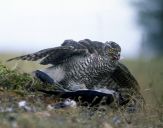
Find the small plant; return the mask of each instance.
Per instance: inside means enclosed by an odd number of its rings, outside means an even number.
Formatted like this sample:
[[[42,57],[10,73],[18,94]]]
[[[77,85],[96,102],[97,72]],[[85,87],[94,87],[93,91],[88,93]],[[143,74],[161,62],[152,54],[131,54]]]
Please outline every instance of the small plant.
[[[28,92],[29,93],[37,90],[38,89],[46,88],[47,89],[55,89],[55,86],[46,85],[41,82],[37,79],[33,77],[29,74],[25,73],[19,73],[18,71],[14,70],[10,70],[5,66],[0,63],[0,86],[1,90],[6,90],[23,91],[24,93]]]

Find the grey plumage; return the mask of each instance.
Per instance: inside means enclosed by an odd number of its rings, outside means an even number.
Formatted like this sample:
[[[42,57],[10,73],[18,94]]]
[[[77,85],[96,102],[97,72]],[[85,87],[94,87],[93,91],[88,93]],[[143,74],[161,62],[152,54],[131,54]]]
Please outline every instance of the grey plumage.
[[[77,86],[80,88],[86,87],[89,88],[99,85],[101,81],[104,81],[104,79],[108,79],[113,71],[114,71],[117,65],[120,55],[121,49],[119,45],[112,41],[104,43],[96,41],[92,41],[88,39],[86,39],[78,42],[71,40],[65,40],[61,46],[59,47],[51,48],[43,50],[40,51],[35,53],[22,56],[11,59],[9,61],[16,59],[17,60],[19,59],[31,61],[35,61],[43,58],[43,60],[39,63],[44,65],[48,64],[52,64],[52,66],[44,70],[50,77],[54,79],[54,81],[68,88],[75,87],[73,86]],[[105,83],[106,86],[109,83]]]

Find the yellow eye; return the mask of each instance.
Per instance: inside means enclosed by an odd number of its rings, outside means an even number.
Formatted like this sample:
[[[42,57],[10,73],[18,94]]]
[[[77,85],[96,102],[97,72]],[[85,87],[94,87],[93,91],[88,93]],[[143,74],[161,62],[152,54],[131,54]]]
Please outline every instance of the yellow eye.
[[[115,52],[113,51],[115,50],[110,48],[109,51],[111,53]]]

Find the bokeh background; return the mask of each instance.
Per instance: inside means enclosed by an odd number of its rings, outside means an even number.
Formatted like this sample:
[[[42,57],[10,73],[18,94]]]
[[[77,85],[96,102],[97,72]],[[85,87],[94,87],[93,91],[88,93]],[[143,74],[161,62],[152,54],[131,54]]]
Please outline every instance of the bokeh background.
[[[45,0],[0,0],[0,58],[3,64],[8,65],[12,68],[16,68],[20,71],[30,72],[39,67],[32,64],[18,64],[14,62],[6,63],[6,60],[17,55],[34,52],[43,49],[58,46],[66,39],[81,40],[86,38],[103,42],[112,40],[120,44],[122,48],[122,55],[124,58],[123,63],[125,63],[141,85],[142,91],[148,100],[148,96],[143,91],[149,91],[153,94],[155,93],[159,101],[163,101],[163,79],[162,81],[163,73],[163,68],[162,70],[163,61],[162,57],[163,51],[163,0],[135,0],[131,1],[127,0],[126,1],[122,0]]]
[[[122,48],[122,55],[125,57],[139,57],[143,55],[150,57],[157,55],[161,55],[163,52],[163,21],[163,0],[133,0],[132,2],[128,0],[83,0],[38,0],[0,0],[0,52],[32,52],[49,47],[54,47],[59,45],[66,39],[82,40],[82,39],[86,38],[103,42],[112,40],[120,44]]]
[[[32,52],[49,47],[54,47],[59,45],[66,39],[81,40],[86,38],[103,42],[112,40],[120,44],[122,48],[122,53],[124,57],[138,57],[140,54],[140,49],[142,45],[143,31],[137,22],[139,17],[137,10],[138,8],[133,5],[135,4],[128,1],[120,0],[56,0],[4,0],[6,1],[1,0],[0,3],[0,52]]]

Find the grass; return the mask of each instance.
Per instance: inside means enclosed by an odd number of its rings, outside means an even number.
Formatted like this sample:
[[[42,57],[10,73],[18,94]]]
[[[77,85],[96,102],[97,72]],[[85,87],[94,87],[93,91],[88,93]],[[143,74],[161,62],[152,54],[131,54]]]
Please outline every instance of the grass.
[[[16,62],[6,63],[5,59],[6,60],[15,55],[0,54],[0,59],[1,62],[0,67],[0,111],[13,107],[14,111],[10,112],[8,111],[4,112],[0,112],[0,128],[37,128],[44,128],[61,127],[74,128],[78,127],[85,128],[125,128],[162,128],[163,126],[163,79],[163,67],[162,69],[163,62],[163,58],[157,58],[149,60],[145,60],[141,59],[137,60],[124,60],[123,62],[130,70],[134,75],[138,81],[141,87],[141,91],[146,101],[146,110],[142,112],[134,113],[126,113],[119,109],[117,110],[107,107],[105,107],[106,111],[94,111],[84,107],[79,107],[76,109],[52,110],[51,111],[47,109],[47,104],[55,103],[57,99],[54,97],[48,97],[37,92],[35,92],[35,89],[40,88],[52,88],[48,85],[44,85],[39,81],[34,79],[28,73],[36,69],[44,67],[34,63],[20,62]],[[17,103],[22,100],[26,100],[31,108],[34,110],[30,112],[17,108]]]

